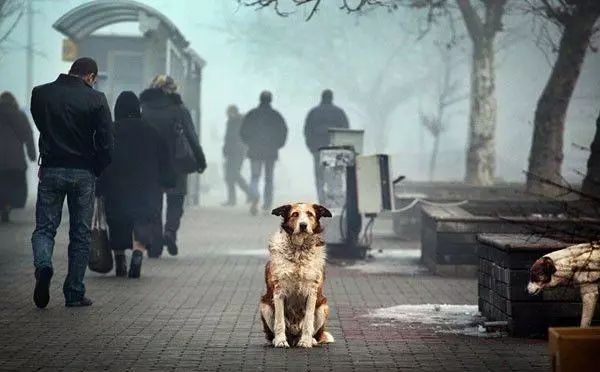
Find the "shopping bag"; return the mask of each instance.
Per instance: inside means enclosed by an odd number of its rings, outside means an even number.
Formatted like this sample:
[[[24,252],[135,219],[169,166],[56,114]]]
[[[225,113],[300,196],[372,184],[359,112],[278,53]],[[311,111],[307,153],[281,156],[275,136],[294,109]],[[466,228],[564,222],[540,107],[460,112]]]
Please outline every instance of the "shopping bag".
[[[107,230],[104,221],[104,204],[101,198],[96,198],[95,207],[95,211],[92,225],[90,253],[88,266],[90,270],[100,273],[107,273],[111,271],[113,267],[113,259],[110,247]]]

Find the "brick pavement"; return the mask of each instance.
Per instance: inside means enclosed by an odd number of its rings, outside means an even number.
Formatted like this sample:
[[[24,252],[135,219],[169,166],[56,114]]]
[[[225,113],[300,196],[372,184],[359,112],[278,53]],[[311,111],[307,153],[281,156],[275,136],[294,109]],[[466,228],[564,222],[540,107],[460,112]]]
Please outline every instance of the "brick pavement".
[[[29,371],[93,370],[170,371],[200,370],[211,371],[261,370],[322,371],[486,371],[532,371],[549,370],[545,341],[504,338],[482,338],[435,332],[444,326],[382,322],[364,316],[372,309],[402,304],[446,303],[451,304],[476,304],[476,280],[439,278],[417,270],[416,274],[368,273],[337,265],[329,265],[326,293],[331,305],[330,331],[337,340],[333,345],[306,350],[298,349],[280,350],[266,345],[257,311],[257,302],[264,285],[262,268],[267,237],[279,223],[274,217],[250,218],[244,211],[209,208],[189,211],[182,227],[180,256],[145,261],[141,280],[118,279],[111,275],[88,274],[86,281],[88,294],[95,302],[91,308],[69,309],[64,307],[61,288],[66,262],[66,231],[61,229],[54,255],[56,273],[52,283],[50,306],[45,310],[37,310],[31,300],[33,284],[30,247],[31,210],[15,215],[16,223],[0,226],[0,370]],[[377,238],[373,244],[387,252],[408,245],[400,241]],[[406,259],[390,259],[389,265],[407,266]]]

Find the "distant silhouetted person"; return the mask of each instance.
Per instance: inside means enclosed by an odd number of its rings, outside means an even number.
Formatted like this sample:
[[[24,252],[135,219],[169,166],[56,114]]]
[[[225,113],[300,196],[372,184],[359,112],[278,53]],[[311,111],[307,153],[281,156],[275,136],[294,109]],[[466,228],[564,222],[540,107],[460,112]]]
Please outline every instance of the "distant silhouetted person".
[[[36,151],[31,128],[28,118],[20,109],[14,96],[8,92],[3,92],[0,96],[0,222],[9,222],[11,209],[24,207],[27,196],[27,179],[26,175],[27,165],[23,148],[25,144],[28,157],[31,161],[36,161]]]
[[[329,137],[328,128],[348,128],[349,126],[347,117],[344,111],[340,108],[333,104],[333,92],[327,89],[322,92],[321,103],[317,106],[310,110],[306,118],[305,123],[304,131],[306,143],[313,156],[316,186],[319,202],[323,203],[325,199],[324,191],[323,168],[319,160],[319,149],[329,145]]]
[[[271,209],[273,197],[273,181],[274,165],[278,157],[278,150],[283,147],[287,138],[287,127],[283,118],[278,111],[275,110],[271,107],[272,95],[269,91],[265,91],[260,94],[260,102],[259,106],[247,113],[244,119],[241,131],[241,136],[243,141],[248,147],[247,155],[251,162],[251,181],[250,186],[251,194],[251,206],[250,211],[254,216],[257,212],[257,208],[259,200],[258,184],[263,167],[265,171],[265,182],[263,198],[263,210],[268,211]]]
[[[177,86],[171,76],[159,75],[153,79],[150,88],[141,93],[140,97],[143,119],[157,129],[162,138],[165,139],[177,171],[177,179],[176,186],[166,191],[167,207],[164,229],[164,241],[170,255],[178,255],[177,235],[184,209],[184,202],[187,191],[187,172],[178,168],[175,159],[175,153],[181,149],[182,143],[177,140],[177,133],[181,131],[193,154],[196,162],[197,172],[202,173],[206,168],[206,160],[198,139],[190,113],[183,103],[181,96],[177,92]],[[150,257],[159,257],[162,252],[162,246],[158,249],[151,249],[148,253]]]
[[[240,133],[243,120],[243,116],[239,112],[238,108],[234,105],[230,105],[227,109],[227,117],[226,130],[223,148],[225,181],[227,186],[227,201],[222,205],[227,206],[235,206],[237,201],[236,194],[236,184],[246,193],[247,197],[250,197],[249,186],[240,173],[243,162],[246,155],[246,147],[242,141]]]
[[[129,278],[138,278],[140,274],[143,254],[152,244],[163,244],[160,236],[155,236],[155,225],[161,218],[163,188],[175,187],[175,172],[165,140],[159,135],[157,130],[141,119],[140,106],[137,96],[133,92],[127,91],[120,94],[115,105],[115,144],[113,161],[99,180],[97,196],[103,196],[110,235],[110,245],[114,252],[116,276],[122,277],[127,275],[125,249],[133,249],[129,272]]]
[[[55,235],[60,223],[65,196],[69,207],[70,223],[68,254],[68,272],[63,288],[66,307],[90,306],[93,302],[85,296],[85,287],[83,281],[89,257],[96,179],[111,161],[112,143],[112,122],[109,108],[104,94],[92,88],[96,81],[98,70],[96,62],[89,58],[80,58],[73,63],[68,74],[61,74],[56,81],[36,87],[32,90],[31,113],[41,136],[39,141],[41,162],[36,210],[36,227],[32,238],[36,283],[34,301],[38,307],[42,308],[48,305],[50,280],[53,274],[52,259]]]

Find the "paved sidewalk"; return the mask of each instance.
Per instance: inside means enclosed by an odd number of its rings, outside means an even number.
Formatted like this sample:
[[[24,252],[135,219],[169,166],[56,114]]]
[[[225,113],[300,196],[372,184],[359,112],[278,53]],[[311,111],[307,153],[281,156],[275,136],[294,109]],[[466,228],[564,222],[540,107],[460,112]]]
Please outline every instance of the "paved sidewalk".
[[[546,341],[509,338],[484,338],[450,333],[455,327],[448,324],[423,324],[395,319],[378,319],[367,316],[374,310],[404,304],[476,304],[476,281],[469,279],[449,279],[428,275],[416,262],[414,244],[378,237],[374,242],[376,261],[352,266],[329,265],[326,291],[332,311],[329,329],[337,341],[332,345],[310,349],[274,349],[266,344],[257,310],[258,299],[264,287],[263,270],[267,237],[280,222],[273,216],[249,217],[245,211],[211,208],[193,210],[187,213],[182,229],[180,255],[153,260],[145,259],[141,280],[116,279],[112,273],[106,276],[88,272],[86,282],[88,294],[95,302],[92,307],[83,309],[65,309],[61,290],[66,268],[66,234],[64,221],[54,254],[55,274],[52,284],[50,306],[44,310],[36,309],[31,299],[34,282],[29,239],[32,228],[32,211],[26,211],[14,216],[17,222],[0,226],[0,370],[28,371],[93,370],[169,371],[173,370],[237,371],[241,370],[342,371],[486,371],[549,371]]]

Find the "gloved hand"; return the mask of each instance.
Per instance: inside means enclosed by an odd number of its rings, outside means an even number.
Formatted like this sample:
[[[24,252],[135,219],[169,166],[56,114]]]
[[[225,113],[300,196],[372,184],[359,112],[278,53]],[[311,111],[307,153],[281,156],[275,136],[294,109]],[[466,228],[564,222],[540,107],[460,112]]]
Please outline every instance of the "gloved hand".
[[[200,174],[202,174],[206,169],[206,165],[202,165],[198,168],[197,172]]]

